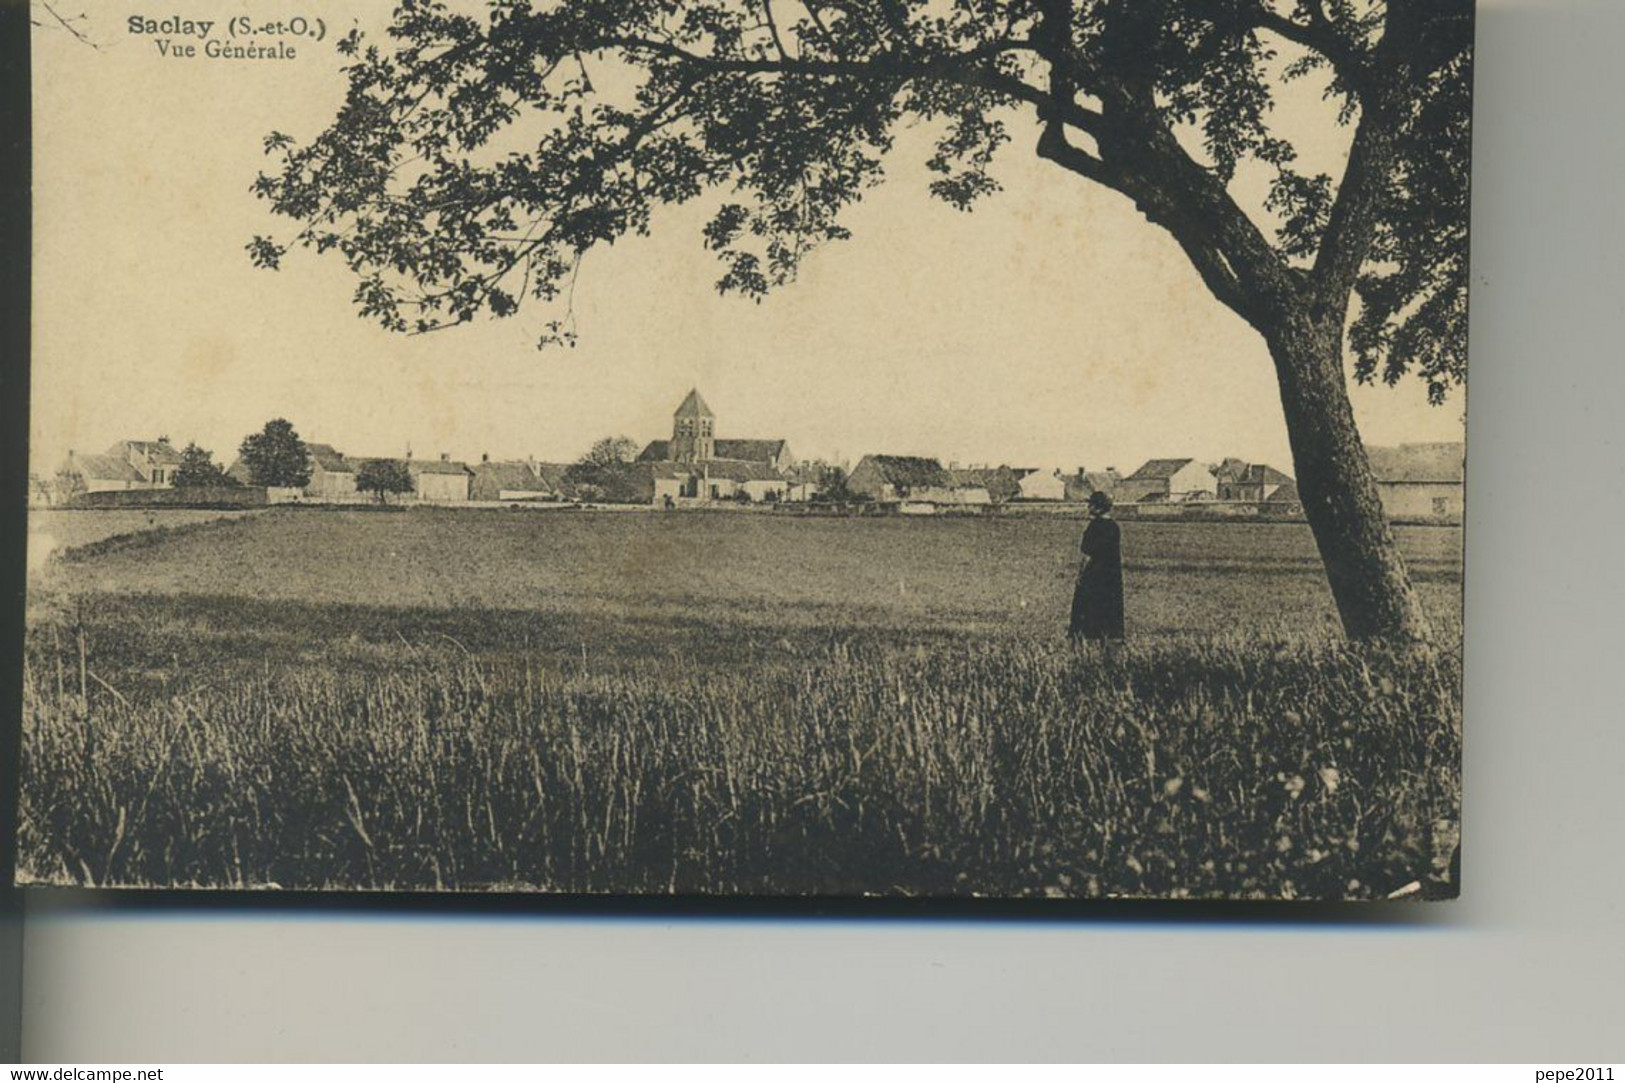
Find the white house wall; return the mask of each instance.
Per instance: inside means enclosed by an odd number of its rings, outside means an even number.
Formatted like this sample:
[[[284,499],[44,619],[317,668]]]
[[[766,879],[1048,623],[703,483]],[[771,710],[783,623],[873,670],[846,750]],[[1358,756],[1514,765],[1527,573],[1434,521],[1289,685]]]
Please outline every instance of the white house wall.
[[[1211,471],[1200,462],[1192,461],[1181,468],[1170,477],[1167,491],[1171,494],[1179,494],[1197,492],[1205,492],[1213,495],[1217,495],[1217,479]]]
[[[466,502],[469,498],[469,483],[466,475],[435,474],[423,473],[418,476],[416,488],[419,499],[428,502]]]
[[[1461,522],[1464,511],[1464,497],[1463,486],[1455,483],[1409,482],[1378,482],[1378,490],[1386,513],[1391,520],[1412,521]]]
[[[1036,472],[1019,479],[1021,499],[1058,501],[1065,499],[1066,485],[1062,478],[1052,473]]]
[[[752,480],[744,483],[743,488],[753,501],[760,502],[767,500],[770,493],[777,494],[776,499],[783,500],[786,496],[788,488],[787,483],[777,480]]]

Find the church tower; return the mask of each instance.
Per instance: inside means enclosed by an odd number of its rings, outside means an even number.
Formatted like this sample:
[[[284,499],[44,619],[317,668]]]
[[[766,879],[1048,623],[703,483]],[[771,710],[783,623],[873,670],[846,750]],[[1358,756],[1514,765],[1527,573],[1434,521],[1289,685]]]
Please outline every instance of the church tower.
[[[690,463],[710,461],[714,456],[714,415],[696,389],[690,391],[674,413],[672,437],[669,454],[673,461]]]

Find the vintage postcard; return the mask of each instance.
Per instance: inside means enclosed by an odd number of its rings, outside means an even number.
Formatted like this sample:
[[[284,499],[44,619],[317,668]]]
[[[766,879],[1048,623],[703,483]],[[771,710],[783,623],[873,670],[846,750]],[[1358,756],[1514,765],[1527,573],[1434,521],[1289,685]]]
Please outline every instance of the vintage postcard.
[[[262,4],[33,0],[34,282],[28,592],[18,881],[45,885],[718,895],[1368,900],[1459,893],[1463,507],[1472,0],[274,0]]]

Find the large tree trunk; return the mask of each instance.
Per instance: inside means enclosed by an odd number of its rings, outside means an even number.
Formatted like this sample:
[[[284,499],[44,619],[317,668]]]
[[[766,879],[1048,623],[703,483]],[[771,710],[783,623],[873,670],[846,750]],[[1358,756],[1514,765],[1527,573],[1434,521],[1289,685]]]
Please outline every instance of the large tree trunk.
[[[1355,639],[1384,638],[1422,642],[1431,637],[1427,619],[1409,579],[1380,498],[1352,413],[1343,367],[1341,322],[1298,312],[1277,321],[1264,332],[1275,363],[1301,499],[1346,633]]]

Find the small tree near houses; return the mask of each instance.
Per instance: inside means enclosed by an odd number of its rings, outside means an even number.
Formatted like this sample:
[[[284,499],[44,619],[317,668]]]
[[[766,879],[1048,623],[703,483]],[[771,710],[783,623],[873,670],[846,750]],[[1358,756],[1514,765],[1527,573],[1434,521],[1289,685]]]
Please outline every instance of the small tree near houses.
[[[588,464],[612,467],[631,462],[635,459],[638,449],[636,442],[626,435],[603,437],[594,442],[581,461]]]
[[[387,503],[388,494],[410,493],[414,489],[408,467],[402,462],[390,459],[370,459],[364,461],[357,470],[356,486],[358,491],[373,494],[379,503]]]
[[[231,487],[238,483],[215,463],[211,452],[193,443],[189,443],[181,453],[181,461],[172,478],[174,487],[183,489],[196,488]]]
[[[289,421],[278,418],[267,422],[261,432],[249,435],[241,444],[239,452],[254,485],[270,487],[303,488],[310,480],[309,456],[305,445]]]

